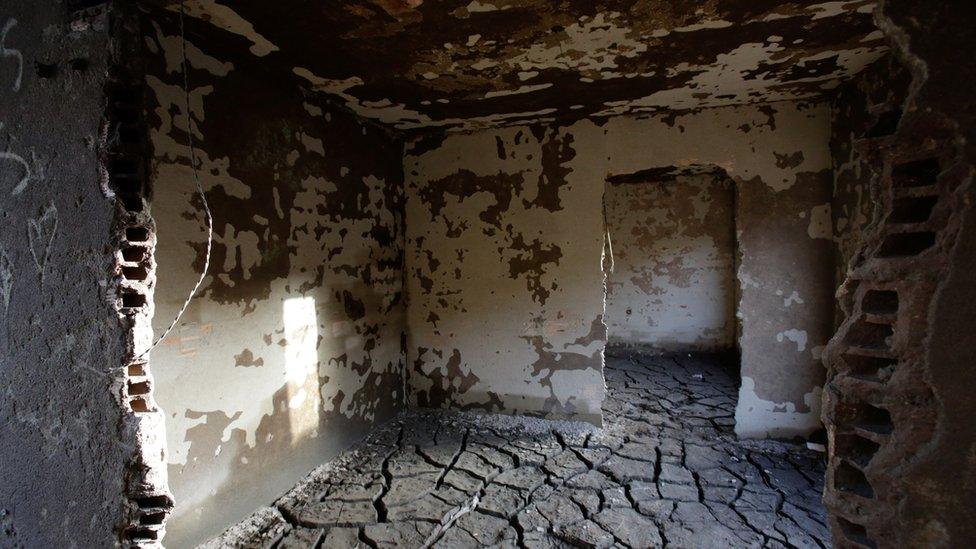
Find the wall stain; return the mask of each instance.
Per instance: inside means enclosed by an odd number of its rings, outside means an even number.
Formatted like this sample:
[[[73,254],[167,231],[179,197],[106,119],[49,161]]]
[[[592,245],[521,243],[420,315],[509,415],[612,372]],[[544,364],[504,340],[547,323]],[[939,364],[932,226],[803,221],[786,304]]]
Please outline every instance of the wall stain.
[[[508,260],[509,270],[509,276],[514,279],[524,276],[533,300],[541,305],[545,304],[550,295],[550,291],[558,288],[558,283],[554,281],[547,287],[542,283],[542,278],[547,269],[547,265],[557,265],[562,257],[562,250],[557,244],[545,245],[538,239],[534,240],[530,243],[525,243],[523,235],[517,233],[508,247],[518,254]]]
[[[264,366],[264,358],[255,358],[252,351],[245,348],[240,354],[234,355],[235,362],[235,366],[242,367],[259,367]]]
[[[480,212],[478,216],[483,222],[492,227],[501,229],[501,215],[509,208],[513,195],[521,192],[524,181],[521,174],[499,174],[495,176],[479,176],[467,169],[462,169],[453,174],[427,184],[420,193],[420,197],[428,206],[430,215],[432,220],[441,214],[447,203],[447,196],[454,196],[461,202],[479,193],[489,193],[494,199],[494,204],[490,205]],[[490,229],[484,229],[487,234],[491,234]]]

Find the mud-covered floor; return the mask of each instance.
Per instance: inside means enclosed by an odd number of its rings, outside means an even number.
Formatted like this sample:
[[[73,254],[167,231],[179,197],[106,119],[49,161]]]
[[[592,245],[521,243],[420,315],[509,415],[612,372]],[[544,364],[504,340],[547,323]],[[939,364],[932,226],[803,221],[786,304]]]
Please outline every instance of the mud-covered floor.
[[[212,543],[219,546],[274,547],[464,547],[494,545],[505,547],[825,547],[830,545],[821,498],[824,468],[818,455],[798,445],[769,441],[737,441],[731,431],[738,383],[717,358],[703,355],[654,356],[619,351],[608,353],[606,373],[609,393],[605,406],[605,429],[597,430],[567,423],[505,417],[423,411],[408,412],[371,435],[366,441],[308,477],[271,508],[265,508]]]

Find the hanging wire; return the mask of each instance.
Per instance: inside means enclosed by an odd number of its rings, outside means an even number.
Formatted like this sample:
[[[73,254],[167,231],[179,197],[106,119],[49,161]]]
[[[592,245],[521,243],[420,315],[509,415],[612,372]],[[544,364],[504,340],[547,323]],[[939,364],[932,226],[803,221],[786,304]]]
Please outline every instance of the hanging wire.
[[[605,229],[605,240],[608,253],[609,265],[608,270],[609,274],[614,272],[614,265],[615,267],[611,236],[611,231],[608,216],[606,201],[606,197],[604,195],[603,204],[603,218]]]
[[[207,234],[207,241],[203,268],[198,279],[186,299],[170,324],[153,342],[150,347],[135,358],[133,362],[141,360],[153,350],[176,326],[205,279],[210,265],[213,240],[213,217],[197,169],[197,162],[193,137],[192,122],[190,111],[190,90],[184,22],[185,14],[185,0],[180,1],[179,24],[181,43],[181,70],[183,78],[187,140],[190,157],[190,165],[197,191],[200,196],[205,215]]]

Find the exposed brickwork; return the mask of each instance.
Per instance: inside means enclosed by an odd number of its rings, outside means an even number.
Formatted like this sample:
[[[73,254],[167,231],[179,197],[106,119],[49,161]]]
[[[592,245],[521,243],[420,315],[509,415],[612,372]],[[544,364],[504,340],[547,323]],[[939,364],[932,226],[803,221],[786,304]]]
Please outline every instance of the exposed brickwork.
[[[874,124],[855,137],[853,147],[869,164],[876,187],[874,220],[864,230],[839,294],[846,319],[826,349],[826,362],[830,371],[824,410],[831,445],[825,497],[837,546],[873,547],[898,544],[897,511],[906,494],[904,475],[912,466],[912,457],[920,453],[938,430],[938,403],[927,378],[928,365],[927,341],[931,331],[929,309],[940,284],[949,273],[949,256],[955,243],[964,204],[960,192],[967,186],[971,168],[962,159],[961,141],[950,121],[917,105],[911,96],[903,106],[888,97],[887,101],[864,105]]]

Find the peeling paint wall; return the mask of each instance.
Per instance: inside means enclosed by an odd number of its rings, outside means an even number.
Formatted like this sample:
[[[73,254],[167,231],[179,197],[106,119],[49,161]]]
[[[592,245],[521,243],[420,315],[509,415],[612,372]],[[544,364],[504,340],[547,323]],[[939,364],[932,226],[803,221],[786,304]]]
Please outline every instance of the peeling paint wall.
[[[605,159],[603,154],[604,130],[585,120],[568,127],[536,126],[419,139],[408,146],[405,161],[407,212],[406,264],[408,285],[408,382],[413,403],[420,406],[475,408],[494,411],[565,416],[598,422],[605,390],[602,371],[606,330],[603,322],[604,276],[601,265],[603,242],[602,200]]]
[[[363,125],[352,116],[303,96],[290,82],[276,82],[238,67],[239,59],[221,41],[203,42],[189,37],[187,47],[191,80],[190,103],[199,172],[215,220],[213,255],[208,277],[176,329],[154,352],[158,403],[166,413],[170,485],[177,502],[165,542],[170,547],[184,547],[203,540],[274,499],[302,475],[367,433],[370,427],[391,417],[403,404],[402,199],[402,146],[380,131]],[[189,165],[179,39],[171,18],[157,17],[144,28],[147,47],[154,55],[147,80],[152,98],[154,169],[152,211],[158,226],[158,279],[154,325],[158,333],[166,327],[183,303],[203,264],[205,244],[201,206]]]
[[[0,426],[0,547],[112,547],[119,543],[118,531],[126,521],[126,465],[135,451],[122,401],[124,366],[132,345],[129,319],[117,312],[114,273],[118,243],[116,202],[100,188],[99,136],[105,110],[104,98],[115,42],[106,4],[75,12],[59,1],[5,0],[0,7]]]
[[[609,183],[605,198],[614,269],[608,276],[606,306],[609,341],[613,344],[634,344],[669,350],[724,350],[734,348],[736,338],[734,191],[732,184],[723,174],[706,174],[640,178],[636,181]]]
[[[743,384],[737,415],[737,433],[751,437],[804,435],[820,426],[820,396],[824,373],[819,354],[831,331],[833,280],[831,205],[832,185],[829,106],[823,103],[782,102],[756,107],[731,107],[646,117],[617,117],[599,126],[587,120],[567,126],[532,126],[418,139],[407,152],[407,263],[409,306],[408,380],[419,405],[477,407],[505,411],[564,412],[558,405],[588,392],[591,413],[596,413],[603,388],[599,376],[599,348],[603,344],[602,309],[603,276],[599,268],[603,234],[601,193],[607,178],[635,177],[664,169],[721,170],[736,184],[736,236],[741,259],[737,272]],[[571,393],[558,393],[571,377],[558,372],[573,372]]]
[[[824,373],[819,354],[831,333],[833,281],[832,242],[830,204],[832,187],[829,142],[829,112],[826,104],[783,102],[755,107],[732,107],[643,118],[615,118],[606,122],[610,177],[666,168],[721,168],[737,186],[735,221],[740,262],[737,270],[742,384],[736,416],[736,432],[743,437],[786,436],[808,433],[819,426],[820,396]]]

